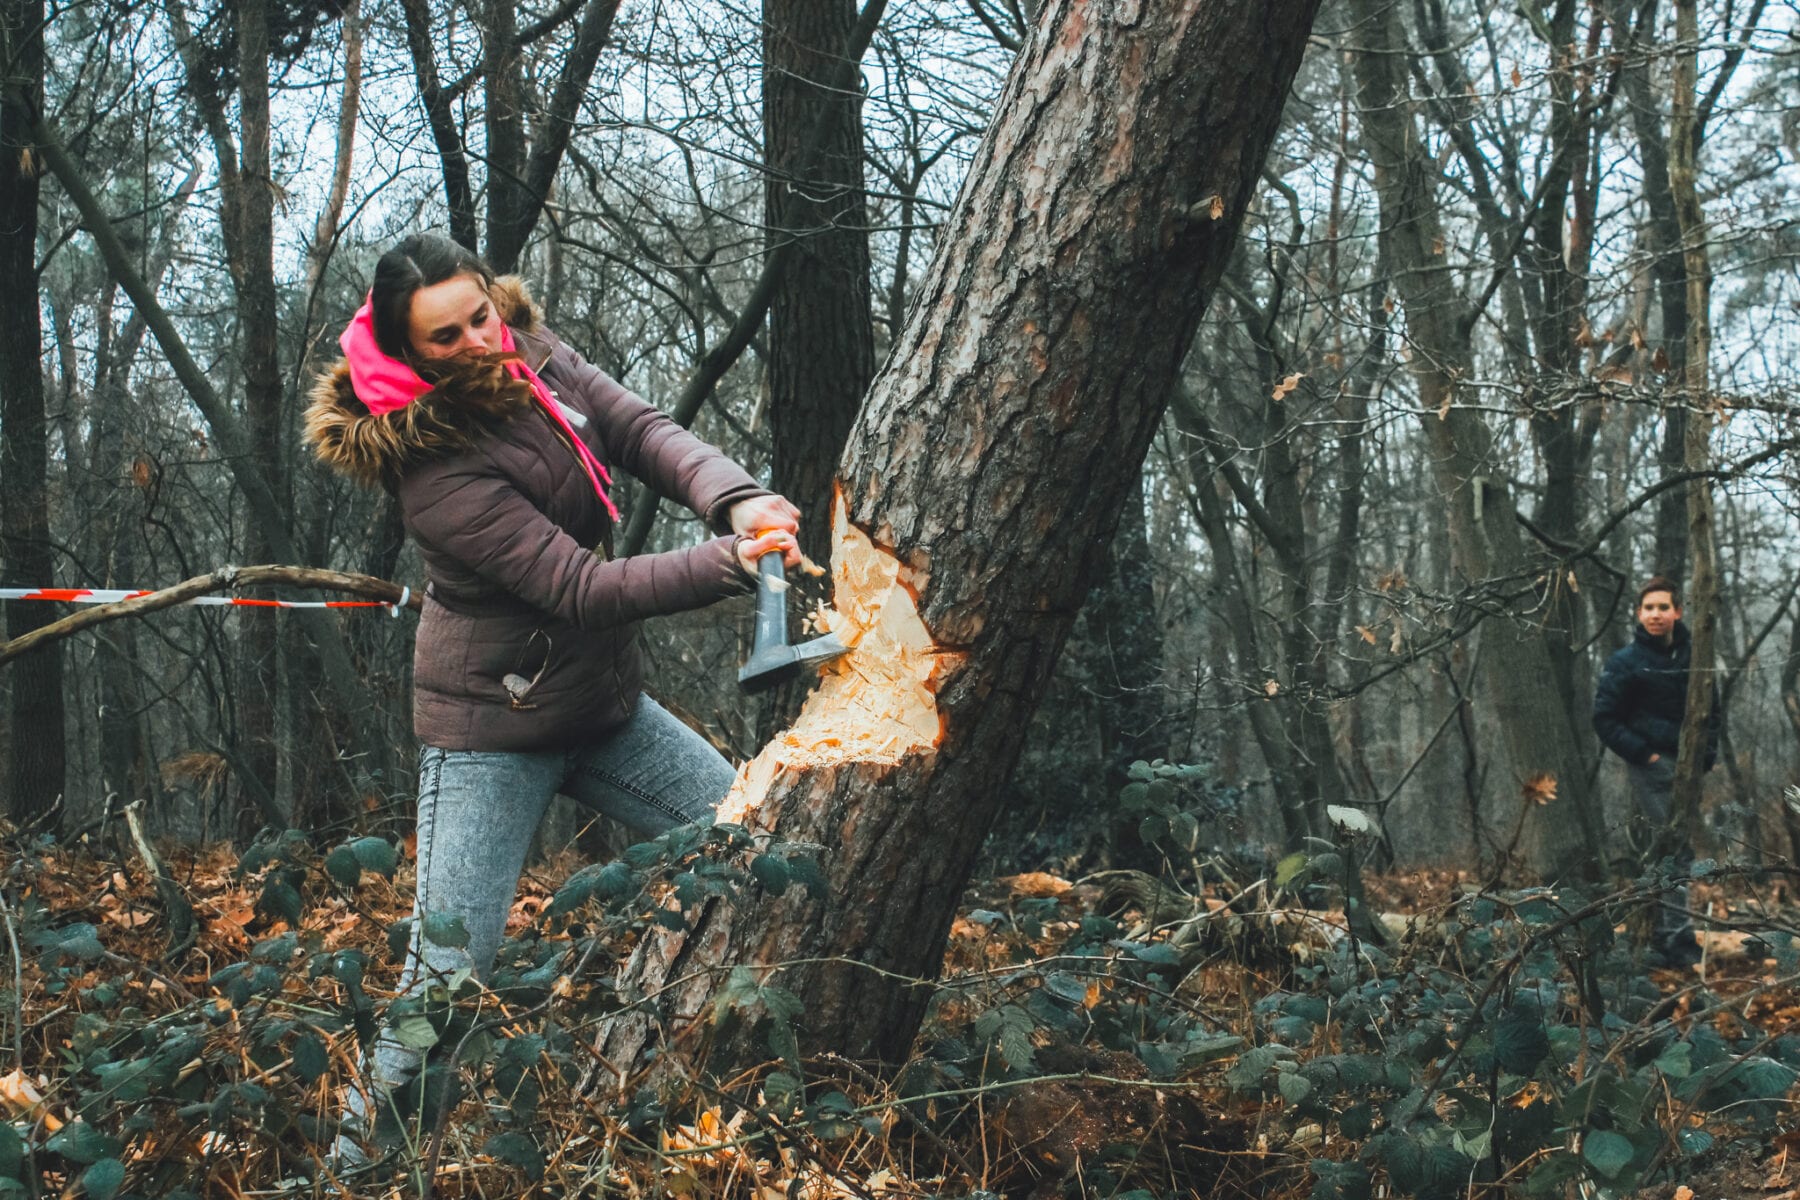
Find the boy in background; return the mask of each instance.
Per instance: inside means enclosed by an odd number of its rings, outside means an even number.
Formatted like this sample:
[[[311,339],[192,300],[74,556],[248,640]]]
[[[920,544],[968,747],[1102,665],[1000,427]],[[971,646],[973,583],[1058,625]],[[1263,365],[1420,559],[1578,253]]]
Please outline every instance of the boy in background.
[[[1641,853],[1670,822],[1675,764],[1686,704],[1691,654],[1690,634],[1683,623],[1678,588],[1666,578],[1656,575],[1640,587],[1635,614],[1637,626],[1633,641],[1609,657],[1596,690],[1592,724],[1604,744],[1627,762],[1636,811],[1631,838]],[[1652,961],[1660,966],[1685,967],[1699,961],[1700,952],[1689,913],[1686,887],[1669,896],[1658,910],[1651,948]],[[1718,714],[1715,700],[1704,765],[1709,770],[1717,756]],[[1683,845],[1676,854],[1676,864],[1684,870],[1693,860],[1692,847]]]

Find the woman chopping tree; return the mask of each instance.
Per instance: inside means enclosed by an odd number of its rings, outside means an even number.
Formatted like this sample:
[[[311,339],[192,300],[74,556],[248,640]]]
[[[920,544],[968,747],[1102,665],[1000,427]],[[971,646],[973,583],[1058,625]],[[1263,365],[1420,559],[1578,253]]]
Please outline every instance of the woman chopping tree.
[[[316,385],[306,419],[306,434],[321,460],[360,483],[386,488],[397,497],[429,578],[415,648],[414,726],[421,745],[413,938],[401,989],[410,991],[465,967],[483,978],[496,953],[531,839],[553,796],[559,792],[650,835],[711,815],[733,780],[733,768],[709,743],[643,694],[638,622],[752,591],[758,556],[776,551],[797,565],[797,508],[601,372],[545,328],[519,280],[499,277],[474,253],[442,235],[410,236],[380,258],[369,297],[340,338],[345,358]],[[624,469],[657,492],[688,505],[722,536],[685,550],[615,559],[608,463]],[[376,1046],[371,1080],[379,1093],[417,1073],[420,1056],[385,1037]],[[469,938],[461,950],[421,938],[424,914],[460,918]]]

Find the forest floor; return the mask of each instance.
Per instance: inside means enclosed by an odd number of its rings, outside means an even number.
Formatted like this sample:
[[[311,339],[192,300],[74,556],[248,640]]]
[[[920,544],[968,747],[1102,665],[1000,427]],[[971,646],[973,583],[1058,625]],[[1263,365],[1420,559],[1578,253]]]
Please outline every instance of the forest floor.
[[[409,911],[411,875],[405,846],[393,874],[288,875],[303,906],[270,905],[269,867],[247,874],[231,848],[165,851],[167,873],[193,910],[192,944],[170,959],[167,898],[130,846],[116,857],[42,844],[6,850],[5,1053],[0,1069],[0,1194],[116,1196],[393,1195],[489,1196],[606,1194],[803,1200],[914,1196],[1125,1197],[1650,1196],[1659,1200],[1800,1199],[1800,1121],[1789,1101],[1796,1072],[1719,1100],[1729,1067],[1704,1090],[1676,1086],[1705,1072],[1714,1045],[1761,1065],[1800,1051],[1800,999],[1790,965],[1742,928],[1792,908],[1749,884],[1695,884],[1693,906],[1736,928],[1705,932],[1706,962],[1691,970],[1648,970],[1643,1012],[1618,1003],[1562,1070],[1560,1025],[1583,1020],[1545,1010],[1550,1038],[1538,1052],[1508,1047],[1508,1014],[1495,1016],[1492,1055],[1457,1082],[1458,1031],[1421,1049],[1424,1140],[1444,1169],[1407,1159],[1395,1102],[1420,1090],[1401,1065],[1420,1035],[1390,1019],[1464,978],[1473,993],[1493,976],[1466,959],[1468,877],[1443,870],[1370,876],[1367,895],[1396,937],[1390,970],[1352,971],[1386,1013],[1362,1023],[1340,967],[1357,959],[1338,911],[1307,909],[1224,876],[1170,913],[1171,894],[1128,872],[1071,881],[1044,872],[989,879],[972,888],[947,946],[943,984],[912,1062],[896,1074],[833,1058],[790,1060],[663,1104],[582,1096],[572,1083],[581,1055],[556,1035],[555,999],[586,996],[587,985],[559,974],[499,1040],[527,1048],[525,1062],[500,1047],[455,1111],[370,1167],[337,1170],[324,1156],[357,1056],[357,1017],[385,1006],[398,975],[392,929]],[[1639,1106],[1642,1120],[1602,1119],[1608,1135],[1568,1116],[1568,1103],[1603,1073],[1598,1037],[1625,1043],[1658,1021],[1659,1039],[1618,1057],[1620,1093],[1588,1098],[1588,1110]],[[542,932],[573,859],[529,869],[508,933]],[[1551,1112],[1532,1144],[1506,1133],[1501,1117]],[[1575,974],[1541,993],[1578,1011],[1579,954],[1564,957]],[[1536,986],[1522,939],[1507,988]],[[1606,1159],[1600,1137],[1619,1137],[1630,1162]],[[1482,1110],[1488,1140],[1458,1119]],[[577,1041],[586,1018],[564,1017]]]

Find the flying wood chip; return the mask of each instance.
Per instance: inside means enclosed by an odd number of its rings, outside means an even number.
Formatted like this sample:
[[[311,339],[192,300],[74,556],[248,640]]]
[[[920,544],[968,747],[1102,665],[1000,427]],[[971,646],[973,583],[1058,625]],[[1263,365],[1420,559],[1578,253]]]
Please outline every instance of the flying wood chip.
[[[1540,772],[1527,779],[1523,786],[1524,799],[1539,805],[1546,805],[1557,798],[1557,777],[1551,772]]]

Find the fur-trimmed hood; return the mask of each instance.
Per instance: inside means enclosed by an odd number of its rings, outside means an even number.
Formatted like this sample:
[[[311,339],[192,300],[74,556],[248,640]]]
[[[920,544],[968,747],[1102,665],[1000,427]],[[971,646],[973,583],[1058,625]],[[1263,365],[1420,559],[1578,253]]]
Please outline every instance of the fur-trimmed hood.
[[[465,452],[495,425],[530,407],[530,399],[509,393],[478,399],[451,396],[436,389],[402,408],[380,415],[372,414],[353,391],[348,360],[340,360],[316,379],[305,415],[304,437],[321,462],[363,486],[391,488],[412,465]],[[516,335],[520,351],[534,371],[541,368],[553,345],[541,328],[539,312],[520,277],[501,276],[490,290],[497,312]]]

